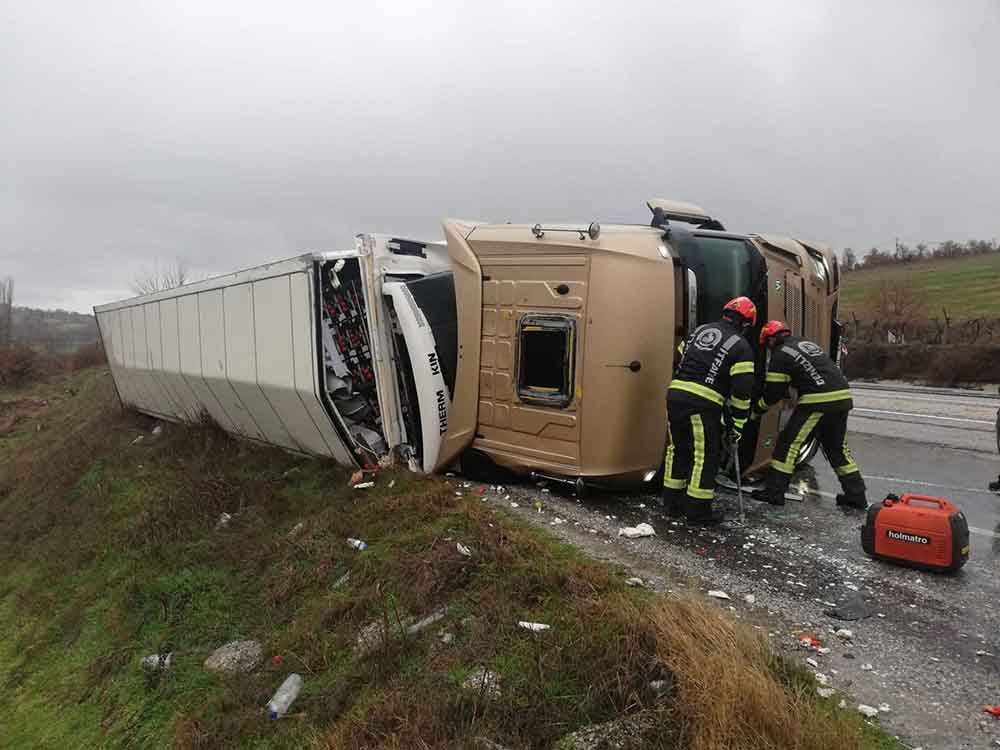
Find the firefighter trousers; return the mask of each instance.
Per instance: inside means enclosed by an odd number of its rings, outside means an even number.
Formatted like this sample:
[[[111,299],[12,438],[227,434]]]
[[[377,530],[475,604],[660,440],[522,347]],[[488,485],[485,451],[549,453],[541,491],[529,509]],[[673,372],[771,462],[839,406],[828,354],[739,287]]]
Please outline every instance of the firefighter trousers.
[[[794,411],[779,436],[772,458],[766,484],[768,492],[784,494],[787,490],[800,452],[813,436],[817,436],[829,463],[838,477],[846,495],[864,496],[866,488],[858,466],[853,457],[847,441],[847,422],[849,410],[826,412],[808,408],[800,405]]]
[[[711,504],[714,496],[715,480],[719,468],[721,448],[721,411],[717,408],[697,408],[671,403],[668,398],[668,417],[669,443],[665,458],[664,481],[664,496],[680,499],[685,493],[688,499]]]

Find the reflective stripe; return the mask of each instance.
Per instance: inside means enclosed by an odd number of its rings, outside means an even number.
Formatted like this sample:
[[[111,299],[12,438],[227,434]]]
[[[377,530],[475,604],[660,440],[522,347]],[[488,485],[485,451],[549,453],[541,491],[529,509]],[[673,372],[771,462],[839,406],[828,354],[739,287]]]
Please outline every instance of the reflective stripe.
[[[778,372],[767,372],[765,379],[766,382],[783,383],[787,383],[791,381],[790,375]]]
[[[735,429],[742,431],[746,423],[747,419],[745,418],[734,418],[733,421]]]
[[[714,489],[705,490],[701,488],[705,457],[705,437],[703,423],[700,414],[692,414],[691,419],[693,438],[693,467],[687,490],[688,495],[697,499],[703,499],[712,500]]]
[[[843,400],[851,399],[851,393],[849,389],[841,390],[822,393],[807,394],[799,397],[799,403],[803,404],[816,403],[825,403]]]
[[[741,399],[734,397],[729,398],[729,403],[736,408],[741,409],[748,410],[751,405],[750,399]]]
[[[722,395],[715,391],[701,384],[689,381],[677,380],[676,379],[671,381],[669,388],[685,391],[706,399],[722,407],[724,401]]]
[[[762,396],[759,400],[756,408],[760,411],[766,413],[770,407]]]
[[[684,354],[686,347],[686,341],[682,340],[678,345],[677,348],[677,352],[682,355]]]
[[[780,472],[787,474],[791,474],[794,472],[796,459],[802,447],[809,435],[823,416],[821,412],[813,412],[806,420],[793,440],[788,448],[784,462],[774,458],[771,463],[771,467]]]
[[[754,373],[754,361],[741,361],[741,362],[734,363],[730,369],[730,376],[747,373],[752,374]]]
[[[667,430],[669,443],[666,450],[664,471],[663,486],[672,489],[683,489],[686,483],[684,479],[676,479],[672,478],[672,473],[675,451],[672,436],[670,432],[668,420]]]
[[[700,500],[706,500],[711,501],[714,496],[714,490],[707,490],[696,487],[693,485],[689,485],[686,490],[686,494],[691,497]]]
[[[855,473],[859,473],[859,468],[855,461],[848,445],[846,431],[842,443],[842,452],[844,457],[847,462],[843,467],[833,467],[837,476],[843,476]]]

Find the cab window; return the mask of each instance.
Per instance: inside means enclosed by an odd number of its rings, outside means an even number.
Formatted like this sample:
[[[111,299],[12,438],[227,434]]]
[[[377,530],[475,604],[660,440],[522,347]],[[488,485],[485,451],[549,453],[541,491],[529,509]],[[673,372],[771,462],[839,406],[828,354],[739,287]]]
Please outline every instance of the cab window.
[[[571,403],[574,386],[576,322],[572,316],[548,314],[529,314],[522,317],[519,324],[518,339],[519,356],[517,392],[523,402],[564,408]]]

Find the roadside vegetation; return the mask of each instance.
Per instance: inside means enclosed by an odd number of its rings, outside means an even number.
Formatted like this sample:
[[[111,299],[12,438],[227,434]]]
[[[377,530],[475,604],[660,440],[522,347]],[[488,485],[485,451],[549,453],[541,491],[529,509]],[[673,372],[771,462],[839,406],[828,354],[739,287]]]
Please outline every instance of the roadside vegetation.
[[[349,487],[349,471],[231,438],[214,428],[167,425],[155,435],[148,419],[119,411],[108,371],[94,367],[0,393],[0,684],[5,700],[0,726],[4,748],[490,748],[545,748],[582,726],[629,717],[631,748],[830,749],[899,747],[853,714],[816,698],[813,676],[776,656],[760,631],[722,614],[716,603],[693,598],[667,598],[624,584],[627,572],[590,560],[483,501],[472,489],[390,470],[378,473],[370,490]],[[203,661],[217,646],[236,639],[257,639],[263,646],[264,662],[250,673],[221,676],[205,671]],[[306,685],[287,718],[270,722],[261,709],[291,671],[301,673]],[[140,657],[171,652],[174,660],[165,671],[143,671]],[[419,633],[407,633],[406,624],[445,607],[445,617]],[[498,682],[462,687],[481,667],[495,673]],[[359,651],[358,634],[367,626],[386,635]],[[371,545],[363,553],[348,547],[346,537],[359,537]],[[518,626],[520,620],[551,625],[537,634]],[[664,680],[673,687],[654,690],[649,683]]]
[[[972,319],[980,317],[997,317],[1000,313],[1000,252],[987,254],[937,259],[911,263],[900,263],[859,269],[842,275],[841,308],[845,320],[850,320],[852,312],[863,318],[869,318],[879,312],[873,296],[879,285],[887,282],[893,286],[905,281],[910,283],[914,292],[925,299],[924,314],[940,316],[943,308],[955,319]]]

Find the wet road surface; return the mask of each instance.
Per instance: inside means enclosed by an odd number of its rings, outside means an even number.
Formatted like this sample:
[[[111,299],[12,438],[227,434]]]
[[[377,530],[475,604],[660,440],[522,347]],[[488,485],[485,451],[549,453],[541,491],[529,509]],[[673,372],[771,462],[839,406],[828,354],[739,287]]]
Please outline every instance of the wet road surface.
[[[870,501],[880,501],[888,493],[916,492],[949,498],[967,514],[972,533],[970,562],[955,577],[928,573],[870,560],[861,551],[859,530],[864,514],[837,510],[832,499],[840,487],[821,453],[792,482],[804,499],[779,508],[746,499],[746,523],[739,523],[736,495],[720,491],[718,501],[732,520],[715,530],[690,529],[659,512],[654,494],[589,496],[580,501],[553,485],[549,492],[530,485],[511,488],[504,495],[489,493],[488,499],[513,511],[600,557],[625,564],[665,593],[681,589],[686,578],[702,590],[723,589],[732,598],[719,604],[767,631],[777,645],[799,660],[812,659],[849,706],[888,704],[878,720],[911,747],[940,750],[1000,747],[1000,721],[982,713],[984,705],[1000,704],[1000,496],[985,489],[1000,471],[994,423],[1000,400],[921,392],[857,390],[849,426],[852,449],[866,477]],[[861,594],[870,616],[848,623],[825,614],[835,603]],[[629,540],[618,535],[618,528],[644,521],[656,528],[657,537]],[[817,635],[827,653],[803,651],[798,638],[803,632]],[[846,639],[833,633],[842,627],[854,632]]]

